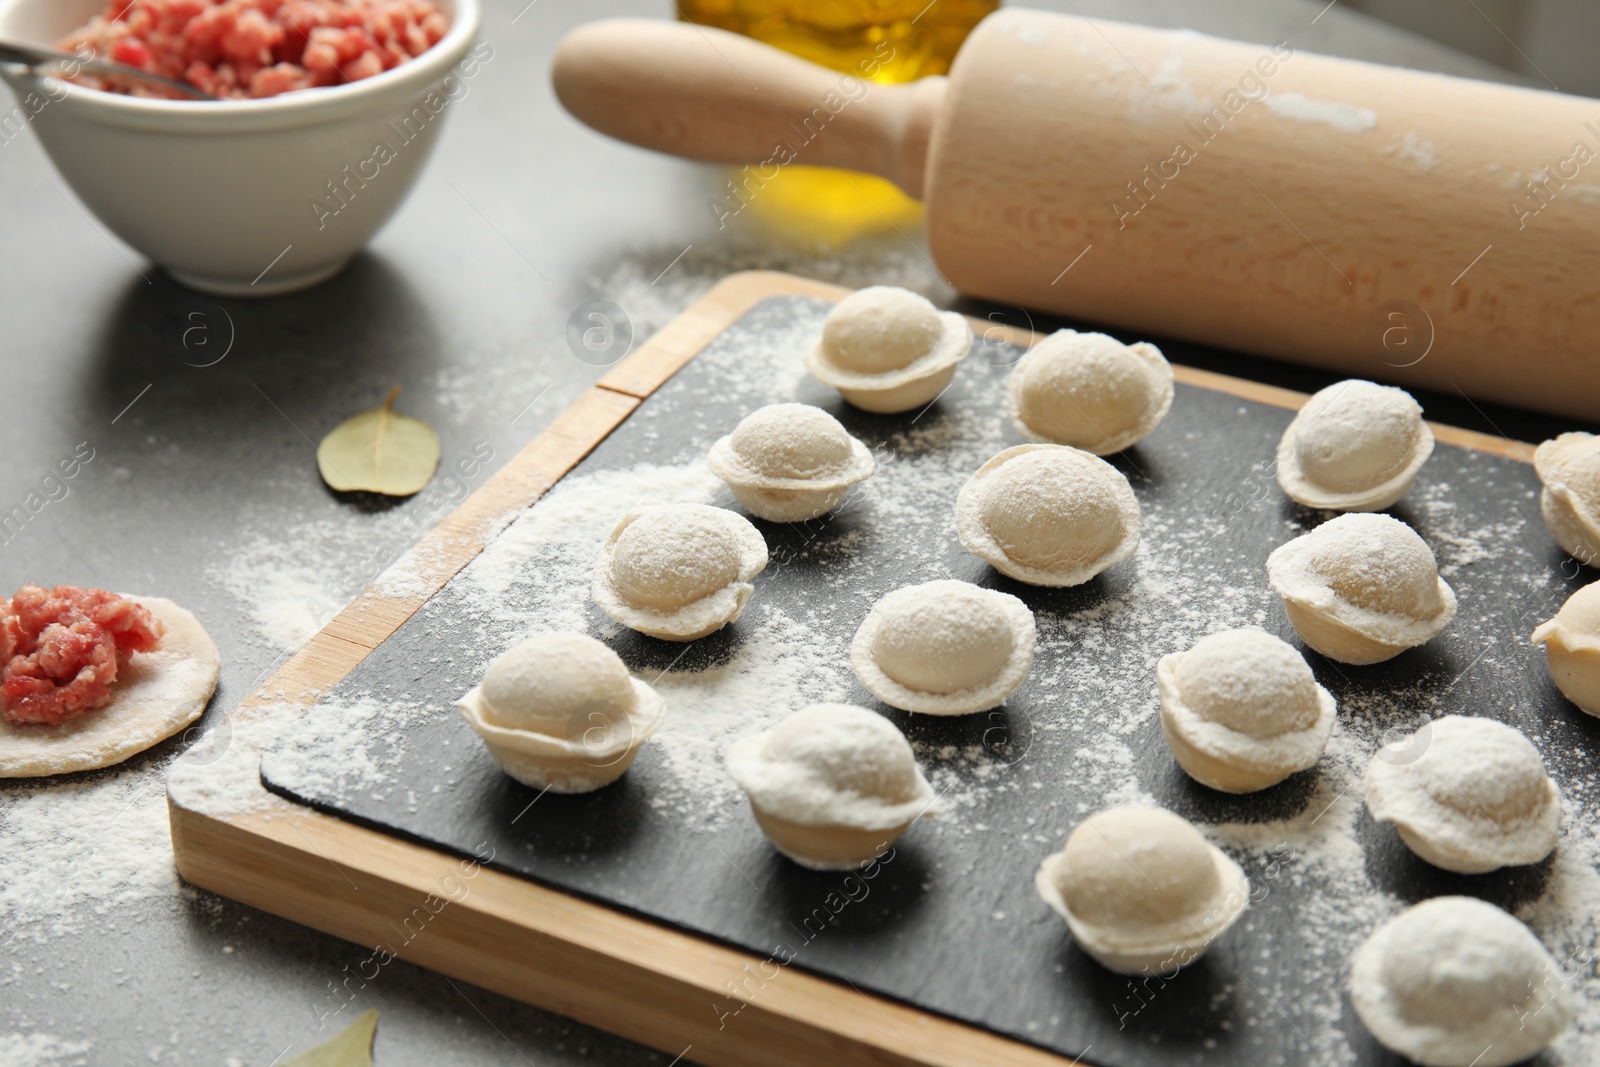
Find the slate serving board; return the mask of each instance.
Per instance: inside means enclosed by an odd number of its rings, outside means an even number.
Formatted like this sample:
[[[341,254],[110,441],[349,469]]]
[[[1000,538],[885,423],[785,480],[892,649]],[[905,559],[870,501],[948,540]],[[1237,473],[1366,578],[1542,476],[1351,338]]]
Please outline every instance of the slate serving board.
[[[466,855],[493,854],[492,866],[748,950],[761,962],[746,985],[706,1008],[734,1026],[739,1008],[791,965],[1107,1067],[1167,1064],[1398,1063],[1363,1030],[1341,992],[1348,946],[1371,926],[1364,914],[1327,915],[1329,856],[1312,863],[1317,814],[1349,801],[1352,776],[1320,767],[1252,797],[1227,797],[1191,783],[1170,760],[1155,717],[1154,660],[1213,628],[1255,622],[1299,645],[1265,581],[1264,559],[1275,546],[1328,517],[1287,502],[1267,468],[1290,411],[1181,383],[1170,416],[1152,437],[1111,461],[1130,477],[1146,518],[1142,554],[1077,590],[1040,590],[1008,580],[962,550],[951,526],[952,492],[943,507],[879,508],[868,491],[828,521],[787,527],[758,522],[773,558],[744,620],[687,648],[620,630],[595,608],[587,624],[648,681],[666,670],[687,675],[736,658],[763,603],[807,618],[811,641],[845,656],[865,603],[901,585],[951,575],[1018,595],[1037,612],[1042,642],[1032,678],[1001,710],[954,719],[921,718],[883,707],[856,683],[848,698],[888,715],[964,801],[936,827],[920,823],[866,879],[806,871],[774,854],[744,810],[703,824],[651,803],[664,768],[650,744],[620,783],[585,797],[540,796],[501,774],[453,706],[509,638],[473,623],[464,571],[339,684],[326,702],[390,699],[435,707],[398,745],[374,735],[389,782],[382,791],[330,783],[303,739],[263,758],[263,781],[273,792],[363,824]],[[1541,525],[1533,468],[1504,457],[1441,443],[1410,494],[1393,510],[1432,543],[1462,603],[1456,622],[1436,641],[1379,666],[1353,669],[1307,654],[1319,680],[1338,698],[1352,745],[1442,713],[1492,714],[1534,736],[1571,803],[1591,778],[1598,722],[1578,714],[1555,691],[1526,635],[1584,580]],[[985,341],[941,400],[922,413],[877,417],[845,407],[832,392],[790,373],[828,308],[814,297],[777,297],[754,307],[649,399],[566,479],[654,464],[688,464],[758,404],[797,399],[827,408],[887,462],[879,476],[937,485],[1019,439],[1004,420],[1004,380],[1021,349]],[[1205,825],[1268,825],[1239,856],[1259,893],[1245,919],[1182,974],[1133,982],[1102,970],[1080,952],[1032,888],[1033,870],[1086,812],[1139,795]],[[1548,865],[1465,879],[1429,868],[1362,812],[1353,823],[1371,893],[1395,906],[1445,892],[1469,892],[1514,910],[1545,892]],[[542,575],[533,572],[508,593],[534,632],[552,594]],[[774,706],[792,707],[794,694],[772,691]],[[724,490],[714,501],[739,509]]]

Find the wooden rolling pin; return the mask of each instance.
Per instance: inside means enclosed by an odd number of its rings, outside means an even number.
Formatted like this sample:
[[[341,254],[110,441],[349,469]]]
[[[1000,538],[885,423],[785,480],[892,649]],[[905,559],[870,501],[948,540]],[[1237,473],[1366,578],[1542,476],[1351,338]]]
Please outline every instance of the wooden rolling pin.
[[[725,223],[788,163],[841,166],[880,174],[926,202],[928,241],[938,268],[953,286],[973,296],[1164,335],[1591,420],[1600,409],[1600,101],[1312,55],[1297,50],[1007,8],[983,21],[964,44],[948,77],[889,87],[827,70],[734,34],[680,23],[617,19],[585,25],[564,39],[553,62],[555,92],[577,119],[624,141],[698,160],[746,166],[709,210]]]

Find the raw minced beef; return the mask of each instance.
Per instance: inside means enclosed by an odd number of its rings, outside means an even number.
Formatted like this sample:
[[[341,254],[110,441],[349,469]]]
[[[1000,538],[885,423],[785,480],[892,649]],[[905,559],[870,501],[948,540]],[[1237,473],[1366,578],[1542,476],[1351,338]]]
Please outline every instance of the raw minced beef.
[[[190,84],[216,96],[241,99],[267,97],[294,90],[337,85],[370,77],[421,54],[443,37],[451,21],[433,0],[111,0],[106,11],[58,43],[65,50],[79,52],[87,45],[97,56]],[[92,87],[137,95],[165,95],[158,89],[124,79],[83,74],[74,80]]]
[[[47,589],[29,583],[7,601],[0,601],[0,707],[11,723],[61,724],[112,702],[112,686],[131,653],[150,651],[158,647],[164,629],[145,607],[108,591],[65,586]]]

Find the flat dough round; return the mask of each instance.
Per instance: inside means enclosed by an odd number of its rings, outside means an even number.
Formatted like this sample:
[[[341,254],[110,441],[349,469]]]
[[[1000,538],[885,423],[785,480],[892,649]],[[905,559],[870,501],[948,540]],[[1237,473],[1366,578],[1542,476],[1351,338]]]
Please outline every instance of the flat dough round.
[[[221,664],[218,648],[195,616],[168,599],[121,594],[147,608],[166,628],[160,648],[150,653],[134,653],[113,684],[114,699],[111,705],[57,726],[38,724],[14,725],[0,715],[0,778],[36,777],[84,771],[114,765],[159,743],[194,722],[204,710],[216,688]]]

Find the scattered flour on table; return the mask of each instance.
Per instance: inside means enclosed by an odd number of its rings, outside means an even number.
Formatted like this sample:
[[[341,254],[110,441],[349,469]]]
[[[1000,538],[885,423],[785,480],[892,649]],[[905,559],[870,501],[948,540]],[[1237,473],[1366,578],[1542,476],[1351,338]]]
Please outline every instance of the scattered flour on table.
[[[278,651],[291,652],[303,645],[366,584],[357,573],[328,567],[329,559],[349,559],[377,535],[367,523],[352,523],[346,516],[295,523],[286,528],[280,523],[241,522],[241,530],[253,531],[215,555],[206,568],[206,577],[226,589],[253,623],[263,645]]]
[[[88,1055],[93,1047],[92,1042],[67,1040],[48,1034],[36,1032],[26,1033],[16,1032],[0,1036],[0,1065],[7,1067],[85,1067],[91,1062]]]
[[[456,506],[443,496],[429,507],[419,502],[416,510],[397,509],[355,519],[344,515],[294,522],[244,515],[239,528],[250,532],[213,554],[205,568],[206,577],[228,591],[254,627],[259,644],[278,652],[294,652],[371,583],[386,597],[421,597],[436,585],[446,563],[438,554],[448,543],[430,549],[413,543]],[[346,561],[341,565],[330,565],[329,560]]]
[[[166,805],[160,769],[102,772],[73,780],[28,782],[6,792],[0,822],[0,926],[40,941],[79,930],[86,915],[112,917],[138,902],[175,893],[179,885],[172,864]]]

